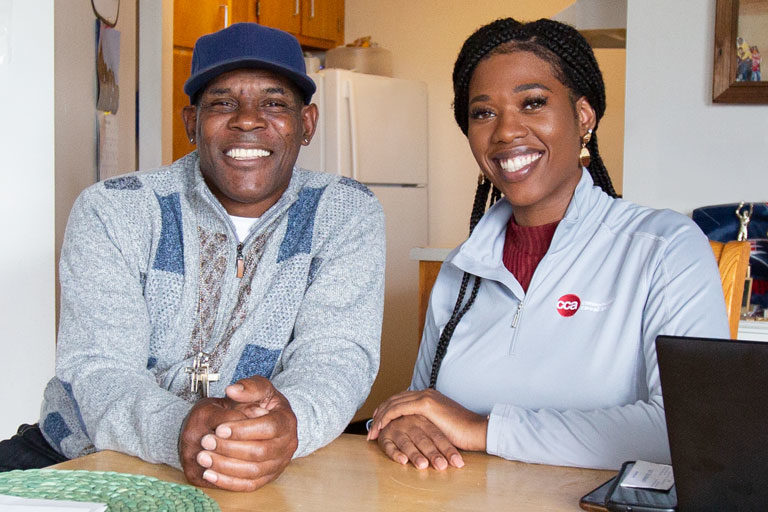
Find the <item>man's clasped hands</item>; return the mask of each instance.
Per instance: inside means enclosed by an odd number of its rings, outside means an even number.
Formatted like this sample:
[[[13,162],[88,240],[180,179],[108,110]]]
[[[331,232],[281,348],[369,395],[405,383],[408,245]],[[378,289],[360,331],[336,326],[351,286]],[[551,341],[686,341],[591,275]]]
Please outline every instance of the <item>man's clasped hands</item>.
[[[268,379],[255,376],[240,380],[226,388],[226,396],[222,398],[205,398],[196,402],[184,421],[179,438],[179,453],[183,471],[189,482],[195,485],[238,491],[253,491],[277,478],[289,463],[298,445],[296,418],[287,399],[277,391]]]

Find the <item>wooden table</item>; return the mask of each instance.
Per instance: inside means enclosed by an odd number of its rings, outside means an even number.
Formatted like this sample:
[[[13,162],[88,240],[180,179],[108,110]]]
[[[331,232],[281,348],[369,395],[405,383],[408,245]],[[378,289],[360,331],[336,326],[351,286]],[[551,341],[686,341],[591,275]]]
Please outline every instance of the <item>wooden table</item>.
[[[616,472],[528,464],[510,461],[480,453],[464,453],[465,468],[444,470],[418,470],[411,466],[402,466],[387,459],[374,442],[367,442],[364,436],[345,434],[328,446],[307,457],[295,460],[276,481],[253,493],[239,493],[220,490],[204,489],[207,494],[217,501],[223,511],[351,511],[358,512],[391,510],[429,512],[437,510],[478,511],[579,511],[578,501],[581,496],[613,476]],[[182,472],[165,465],[154,465],[117,452],[104,451],[53,466],[59,469],[78,469],[142,474],[177,483],[186,483]]]

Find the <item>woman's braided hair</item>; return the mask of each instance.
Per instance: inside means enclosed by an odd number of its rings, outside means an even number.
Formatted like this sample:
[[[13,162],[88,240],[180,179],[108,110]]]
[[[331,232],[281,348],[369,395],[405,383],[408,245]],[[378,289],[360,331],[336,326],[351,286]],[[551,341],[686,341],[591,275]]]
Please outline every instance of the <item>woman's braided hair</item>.
[[[580,33],[571,26],[547,19],[526,23],[522,23],[510,18],[497,20],[480,28],[466,40],[456,61],[453,73],[454,97],[454,116],[463,133],[468,134],[468,107],[469,85],[475,69],[482,60],[493,55],[528,51],[550,64],[557,79],[569,89],[573,103],[583,95],[596,113],[596,122],[591,139],[587,145],[591,156],[588,170],[595,184],[612,197],[618,197],[599,153],[596,131],[597,125],[605,112],[606,104],[604,82],[592,49]],[[478,293],[481,278],[464,272],[456,303],[451,316],[440,336],[436,349],[429,386],[434,389],[442,361],[456,326],[472,305]],[[481,179],[478,184],[470,221],[470,235],[486,209],[486,204],[491,205],[500,198],[500,193],[494,186],[489,203],[488,198],[491,183],[486,179]],[[473,277],[473,284],[469,298],[464,302],[468,285]]]
[[[480,277],[464,272],[461,283],[457,300],[450,318],[442,331],[437,345],[430,378],[430,389],[435,387],[438,373],[444,356],[453,333],[460,320],[472,305],[477,295],[481,281]],[[470,235],[485,212],[490,189],[494,188],[490,199],[491,206],[500,198],[501,194],[497,188],[491,186],[491,182],[480,174],[477,187],[470,219]],[[471,276],[474,280],[469,299],[462,307]]]

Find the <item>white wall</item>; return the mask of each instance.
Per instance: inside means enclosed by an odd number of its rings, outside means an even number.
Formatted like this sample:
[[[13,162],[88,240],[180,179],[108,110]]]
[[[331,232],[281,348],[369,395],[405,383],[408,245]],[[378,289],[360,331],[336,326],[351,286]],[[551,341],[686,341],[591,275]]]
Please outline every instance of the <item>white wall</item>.
[[[95,22],[90,0],[68,0],[56,2],[55,19],[55,97],[56,177],[56,254],[58,258],[69,212],[74,201],[83,189],[96,181],[97,173],[96,135],[97,131],[96,104],[97,100]],[[120,31],[119,104],[116,118],[118,129],[118,173],[136,171],[136,2],[122,1],[116,29]]]
[[[711,103],[714,36],[715,0],[629,0],[628,23],[624,171],[624,196],[633,201],[654,207],[671,208],[687,214],[695,207],[728,202],[768,200],[768,105],[729,105]]]
[[[2,246],[0,253],[0,344],[2,371],[0,394],[3,412],[0,416],[0,439],[10,437],[21,422],[34,423],[38,418],[40,401],[45,384],[52,374],[54,366],[54,102],[54,0],[0,0],[0,32],[9,29],[9,38],[0,37],[0,54],[7,56],[0,65],[0,220]],[[10,11],[10,22],[5,16]]]
[[[139,35],[139,67],[138,72],[139,112],[138,169],[143,170],[151,169],[170,163],[172,159],[172,135],[173,97],[172,92],[173,52],[173,0],[161,0],[140,2],[138,15]]]
[[[96,149],[95,20],[89,0],[54,0],[0,0],[0,17],[10,5],[10,61],[0,66],[0,230],[4,236],[0,253],[0,345],[3,376],[0,397],[4,412],[0,417],[0,439],[9,437],[20,423],[37,421],[44,386],[54,373],[56,298],[55,266],[69,211],[76,196],[96,179]],[[123,1],[117,28],[121,31],[120,85],[118,167],[123,173],[136,169],[135,120],[136,44],[136,3]]]

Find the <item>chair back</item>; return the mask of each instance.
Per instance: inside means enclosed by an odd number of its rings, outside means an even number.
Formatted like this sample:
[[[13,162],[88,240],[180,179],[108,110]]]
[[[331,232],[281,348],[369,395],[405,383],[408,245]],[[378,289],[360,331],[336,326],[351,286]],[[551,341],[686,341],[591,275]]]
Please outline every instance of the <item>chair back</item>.
[[[744,289],[750,253],[750,245],[748,241],[732,241],[724,243],[710,240],[711,246],[718,264],[728,317],[731,338],[736,339],[737,335]]]

